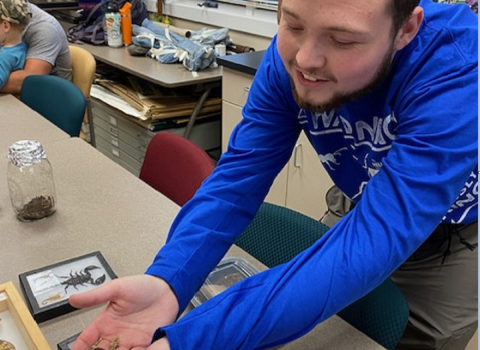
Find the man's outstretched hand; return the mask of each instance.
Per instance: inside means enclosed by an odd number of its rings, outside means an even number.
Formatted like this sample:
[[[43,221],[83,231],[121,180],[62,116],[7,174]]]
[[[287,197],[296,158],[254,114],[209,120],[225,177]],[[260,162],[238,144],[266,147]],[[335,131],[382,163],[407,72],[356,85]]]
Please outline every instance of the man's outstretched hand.
[[[90,325],[86,328],[75,342],[72,350],[89,350],[94,344],[96,348],[107,350],[111,347],[119,350],[169,350],[168,341],[164,338],[150,345],[154,331],[159,327],[171,324],[177,318],[179,306],[175,295],[168,284],[162,279],[148,275],[137,275],[113,280],[105,285],[88,292],[72,295],[69,299],[71,305],[77,308],[86,308],[95,306],[107,302],[106,306]],[[118,346],[114,343],[118,341]]]

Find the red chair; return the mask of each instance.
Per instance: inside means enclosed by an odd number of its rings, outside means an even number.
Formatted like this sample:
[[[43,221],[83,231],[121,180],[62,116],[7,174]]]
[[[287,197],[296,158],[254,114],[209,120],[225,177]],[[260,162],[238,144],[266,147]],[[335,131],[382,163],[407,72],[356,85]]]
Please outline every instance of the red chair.
[[[165,131],[157,133],[151,140],[147,148],[144,161],[140,170],[139,178],[182,207],[187,201],[191,199],[204,180],[211,174],[216,164],[205,151],[193,142],[181,136]]]

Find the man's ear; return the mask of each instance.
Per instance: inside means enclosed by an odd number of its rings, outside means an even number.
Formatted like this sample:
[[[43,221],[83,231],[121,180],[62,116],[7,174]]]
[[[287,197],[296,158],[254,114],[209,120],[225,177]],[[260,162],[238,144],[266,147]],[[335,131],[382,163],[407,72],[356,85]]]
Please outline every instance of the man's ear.
[[[410,43],[414,39],[418,32],[420,28],[421,24],[423,20],[424,14],[423,8],[417,6],[413,11],[406,23],[401,27],[395,39],[395,48],[397,51],[402,49]]]

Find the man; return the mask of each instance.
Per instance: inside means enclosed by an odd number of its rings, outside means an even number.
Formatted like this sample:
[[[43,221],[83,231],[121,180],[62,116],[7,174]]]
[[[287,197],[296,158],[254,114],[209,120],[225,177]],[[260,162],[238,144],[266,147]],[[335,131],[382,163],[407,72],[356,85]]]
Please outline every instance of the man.
[[[437,5],[427,0],[394,0],[283,0],[279,29],[257,72],[243,111],[243,119],[231,136],[229,147],[216,168],[191,201],[184,206],[173,224],[167,241],[144,276],[122,278],[89,293],[72,296],[69,301],[76,307],[87,307],[108,301],[107,306],[75,343],[73,350],[86,350],[99,339],[97,347],[106,349],[118,334],[120,348],[140,350],[264,349],[293,340],[370,291],[391,275],[406,294],[411,312],[410,325],[398,349],[463,349],[475,331],[477,319],[477,144],[477,18],[465,5]],[[301,129],[305,131],[320,157],[331,155],[335,158],[326,168],[335,183],[355,204],[354,208],[311,247],[287,263],[243,280],[175,322],[207,275],[254,216],[276,175],[288,160]]]
[[[31,20],[23,34],[23,40],[28,46],[26,61],[24,69],[13,72],[10,76],[6,83],[0,91],[2,93],[20,94],[21,86],[24,78],[29,75],[50,74],[56,75],[71,81],[72,75],[70,57],[67,38],[65,33],[61,26],[55,18],[42,10],[35,5],[29,3],[29,7],[31,14]]]

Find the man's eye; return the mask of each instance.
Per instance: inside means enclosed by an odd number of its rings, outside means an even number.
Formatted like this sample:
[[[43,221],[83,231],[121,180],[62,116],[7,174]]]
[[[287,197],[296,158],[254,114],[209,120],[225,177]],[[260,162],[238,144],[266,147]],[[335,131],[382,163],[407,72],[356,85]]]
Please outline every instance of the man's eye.
[[[332,42],[337,46],[339,47],[346,48],[351,47],[357,43],[349,41],[344,41],[338,40],[334,38],[331,38]]]
[[[286,28],[291,31],[301,31],[302,29],[302,28],[297,26],[286,24]]]

